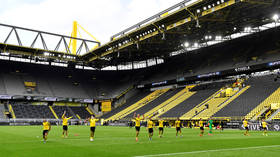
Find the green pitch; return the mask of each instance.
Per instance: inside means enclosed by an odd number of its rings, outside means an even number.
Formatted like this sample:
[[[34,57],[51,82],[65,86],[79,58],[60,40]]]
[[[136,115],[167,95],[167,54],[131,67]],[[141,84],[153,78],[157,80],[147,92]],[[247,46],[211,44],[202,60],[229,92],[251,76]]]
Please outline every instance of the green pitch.
[[[261,132],[252,132],[250,137],[244,136],[240,130],[226,130],[222,132],[214,130],[214,136],[209,136],[199,137],[199,129],[182,129],[183,137],[175,138],[175,129],[171,128],[165,129],[163,138],[158,138],[158,130],[156,130],[152,141],[149,142],[146,128],[141,128],[139,142],[135,142],[135,129],[126,127],[97,127],[96,132],[95,141],[89,142],[89,127],[85,126],[69,126],[70,133],[69,138],[65,139],[61,137],[62,127],[53,126],[46,144],[42,142],[42,126],[0,126],[0,156],[3,157],[104,157],[131,157],[136,156],[149,157],[158,156],[181,157],[254,157],[275,156],[279,156],[280,152],[280,132],[269,132],[269,137],[263,136]]]

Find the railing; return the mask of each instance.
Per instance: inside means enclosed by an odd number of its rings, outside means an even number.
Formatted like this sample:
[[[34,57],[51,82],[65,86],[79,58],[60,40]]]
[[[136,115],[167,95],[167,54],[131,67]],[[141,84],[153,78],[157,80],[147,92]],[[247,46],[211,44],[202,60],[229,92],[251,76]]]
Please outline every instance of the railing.
[[[47,32],[32,29],[15,26],[11,25],[3,24],[0,23],[0,28],[1,34],[7,34],[7,36],[1,36],[1,38],[0,43],[5,44],[22,47],[38,49],[44,50],[47,52],[61,52],[69,54],[77,55],[88,52],[93,46],[97,44],[100,45],[100,42],[89,40],[63,35]],[[72,52],[69,47],[71,40],[76,40],[78,44],[77,47],[76,52]],[[13,37],[13,33],[15,37],[14,39]]]
[[[181,2],[165,10],[164,10],[157,14],[142,21],[122,31],[112,36],[111,39],[112,40],[117,37],[119,37],[127,33],[128,32],[133,31],[131,30],[136,29],[140,27],[144,24],[148,24],[147,23],[155,20],[161,17],[162,15],[171,11],[173,11],[177,9],[178,11],[178,7],[180,10],[180,8],[185,7],[186,3],[190,2],[191,1],[193,0],[185,0]]]

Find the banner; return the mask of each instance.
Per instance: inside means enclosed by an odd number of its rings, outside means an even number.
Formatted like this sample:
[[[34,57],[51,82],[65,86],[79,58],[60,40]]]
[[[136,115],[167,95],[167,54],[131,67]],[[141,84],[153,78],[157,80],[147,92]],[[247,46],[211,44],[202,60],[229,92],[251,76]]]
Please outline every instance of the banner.
[[[47,101],[56,101],[58,99],[55,97],[45,97],[44,100]]]
[[[111,111],[111,101],[102,101],[101,106],[101,108],[102,112],[106,112]]]
[[[83,102],[86,103],[93,103],[93,99],[84,99]]]
[[[12,96],[6,95],[0,95],[0,99],[12,99]]]
[[[267,127],[268,131],[280,131],[280,123],[266,123],[268,124]],[[261,122],[259,123],[250,123],[248,126],[249,130],[258,131],[262,131]],[[245,130],[245,126],[244,128],[243,124],[240,124],[239,128],[242,130]]]

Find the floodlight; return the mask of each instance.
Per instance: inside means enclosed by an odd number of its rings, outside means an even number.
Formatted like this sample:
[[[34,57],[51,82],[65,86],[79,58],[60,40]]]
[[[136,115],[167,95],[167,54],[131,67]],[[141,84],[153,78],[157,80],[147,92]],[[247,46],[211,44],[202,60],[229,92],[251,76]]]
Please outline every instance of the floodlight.
[[[185,42],[184,45],[185,47],[189,47],[190,46],[189,42]]]
[[[274,21],[278,21],[279,19],[279,15],[275,14],[272,18]]]
[[[220,36],[216,36],[216,40],[221,40],[223,38]]]

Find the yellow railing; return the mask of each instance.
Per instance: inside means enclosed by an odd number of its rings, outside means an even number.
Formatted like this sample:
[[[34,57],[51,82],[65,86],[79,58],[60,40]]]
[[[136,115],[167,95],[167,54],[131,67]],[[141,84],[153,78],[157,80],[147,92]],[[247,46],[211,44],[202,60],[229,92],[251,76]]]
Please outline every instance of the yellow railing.
[[[206,103],[207,104],[209,108],[207,109],[205,109],[205,105],[204,104],[201,108],[203,109],[203,111],[199,113],[199,114],[192,118],[193,119],[198,119],[202,118],[203,119],[207,119],[213,115],[216,110],[217,110],[219,105],[229,99],[230,98],[227,97],[223,98],[213,98]]]
[[[280,119],[280,112],[279,112],[271,119]]]
[[[247,119],[251,119],[255,116],[259,114],[265,107],[271,107],[269,106],[273,103],[280,103],[280,88],[279,88],[274,92],[260,104],[249,113],[246,116]]]
[[[81,118],[77,113],[76,116],[78,119],[82,119]]]
[[[175,101],[173,101],[165,106],[159,109],[160,111],[160,113],[153,117],[156,118],[162,115],[179,104],[186,100],[196,93],[197,92],[191,92],[186,89],[182,96],[178,97]]]
[[[157,106],[152,109],[144,114],[146,116],[144,117],[149,117],[153,115],[159,111],[159,109],[160,109],[165,106],[167,105],[182,95],[183,95],[183,93],[187,90],[185,87],[184,89],[180,91],[176,94],[164,102]]]
[[[86,107],[86,109],[91,115],[95,115],[94,114],[90,109],[89,107]]]
[[[220,93],[222,89],[219,90],[213,94],[205,100],[203,101],[195,107],[180,117],[180,119],[182,119],[186,120],[190,119],[196,115],[196,113],[198,113],[202,111],[203,109],[204,111],[205,105],[206,104],[208,104],[206,103]]]
[[[16,119],[16,117],[13,109],[11,104],[9,104],[9,111],[12,115],[12,118],[15,119]]]
[[[49,106],[50,109],[56,119],[59,119],[57,115],[52,107],[53,106]]]
[[[105,120],[113,120],[120,119],[131,113],[144,106],[150,102],[154,100],[160,96],[161,95],[168,91],[170,89],[160,89],[162,90],[157,90],[153,92],[139,101],[130,106],[123,110],[108,118]]]
[[[202,114],[197,115],[195,118],[200,118],[200,116],[202,116],[206,118],[207,119],[211,117],[216,113],[229,104],[234,100],[237,98],[251,87],[249,86],[247,86],[243,88],[239,91],[233,91],[230,97],[222,98],[216,98],[214,99],[219,99],[221,100],[216,100],[216,102],[212,102],[210,103],[209,101],[209,109],[205,110]],[[211,107],[210,105],[211,103]]]

